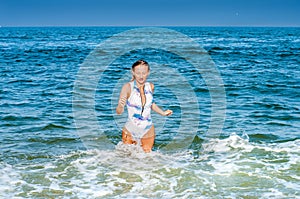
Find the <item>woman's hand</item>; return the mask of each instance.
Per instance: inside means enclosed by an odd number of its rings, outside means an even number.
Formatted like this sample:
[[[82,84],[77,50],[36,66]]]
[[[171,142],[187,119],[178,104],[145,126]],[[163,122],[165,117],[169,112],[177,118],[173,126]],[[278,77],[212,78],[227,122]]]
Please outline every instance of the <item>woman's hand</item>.
[[[164,116],[168,116],[172,115],[173,111],[171,110],[167,110],[165,111],[164,112]]]
[[[121,97],[119,101],[118,105],[116,109],[116,113],[118,114],[122,114],[124,112],[124,108],[126,104],[126,100],[127,100],[125,96],[123,97]]]
[[[160,108],[153,102],[151,107],[153,111],[154,111],[159,114],[163,116],[168,116],[172,114],[173,112],[174,111],[167,109],[169,110],[164,111]]]
[[[123,107],[124,108],[126,104],[127,99],[126,98],[125,96],[124,96],[120,98],[119,102],[119,106]]]

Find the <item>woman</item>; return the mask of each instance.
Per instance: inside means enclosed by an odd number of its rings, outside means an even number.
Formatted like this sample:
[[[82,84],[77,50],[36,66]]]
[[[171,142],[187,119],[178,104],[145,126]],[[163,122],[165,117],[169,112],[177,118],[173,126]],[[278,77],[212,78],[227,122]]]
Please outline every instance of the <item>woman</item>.
[[[172,110],[168,110],[164,111],[159,108],[153,101],[153,97],[154,87],[153,83],[146,82],[148,76],[150,71],[150,68],[147,62],[143,60],[137,60],[132,66],[132,80],[129,82],[123,85],[120,95],[118,105],[116,109],[116,114],[122,114],[124,110],[125,105],[127,106],[128,114],[128,119],[122,131],[122,140],[124,144],[140,144],[145,152],[151,152],[154,143],[155,135],[155,131],[153,123],[152,125],[151,113],[151,109],[159,114],[163,116],[168,116],[172,114]]]

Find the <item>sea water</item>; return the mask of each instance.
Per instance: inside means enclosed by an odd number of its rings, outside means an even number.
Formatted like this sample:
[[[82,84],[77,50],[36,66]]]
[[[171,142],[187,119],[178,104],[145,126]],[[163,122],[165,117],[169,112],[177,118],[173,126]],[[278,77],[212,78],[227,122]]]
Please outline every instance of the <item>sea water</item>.
[[[142,49],[129,52],[121,56],[108,66],[96,84],[95,99],[95,111],[99,126],[115,148],[106,150],[87,146],[77,131],[72,108],[75,82],[80,67],[90,53],[102,42],[114,35],[134,27],[76,27],[12,28],[1,27],[0,33],[0,198],[300,198],[300,69],[300,28],[176,27],[168,27],[191,38],[206,50],[213,61],[223,81],[226,94],[226,116],[222,130],[219,134],[212,136],[206,134],[211,118],[211,105],[210,92],[200,74],[183,58],[160,49]],[[115,114],[116,99],[113,94],[119,92],[118,81],[125,76],[125,82],[130,80],[130,68],[132,63],[141,57],[154,65],[148,80],[156,84],[154,96],[156,104],[165,109],[173,109],[173,115],[166,118],[152,113],[154,125],[156,126],[156,138],[153,152],[146,154],[137,146],[128,146],[121,143],[121,127],[126,119],[126,111],[121,117]],[[194,91],[198,101],[200,118],[197,132],[192,143],[185,149],[170,152],[163,150],[165,145],[171,142],[182,122],[182,108],[176,95],[167,85],[175,78],[164,71],[166,65],[184,77]],[[96,136],[90,138],[96,147],[104,142]],[[178,85],[176,92],[185,96],[187,91]],[[166,73],[165,78],[157,78],[160,73]],[[184,121],[192,125],[195,121]]]

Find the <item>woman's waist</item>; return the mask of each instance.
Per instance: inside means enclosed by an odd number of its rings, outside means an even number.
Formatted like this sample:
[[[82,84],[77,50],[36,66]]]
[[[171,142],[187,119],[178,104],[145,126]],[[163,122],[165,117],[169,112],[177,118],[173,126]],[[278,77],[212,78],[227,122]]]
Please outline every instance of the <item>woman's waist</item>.
[[[128,114],[128,120],[138,121],[142,121],[140,122],[145,121],[152,121],[150,112],[149,114],[133,113],[132,114]]]
[[[133,120],[128,118],[127,122],[125,123],[125,127],[134,128],[141,129],[145,129],[151,127],[153,123],[152,124],[152,119],[150,118],[151,119],[140,121],[142,120]]]

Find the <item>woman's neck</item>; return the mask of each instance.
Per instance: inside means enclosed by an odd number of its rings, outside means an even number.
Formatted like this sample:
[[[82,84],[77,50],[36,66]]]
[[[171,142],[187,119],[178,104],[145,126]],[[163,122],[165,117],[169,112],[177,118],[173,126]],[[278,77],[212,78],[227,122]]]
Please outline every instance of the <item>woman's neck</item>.
[[[135,82],[137,86],[138,88],[139,86],[139,88],[144,86],[145,84],[146,83],[140,84],[135,80]]]

